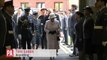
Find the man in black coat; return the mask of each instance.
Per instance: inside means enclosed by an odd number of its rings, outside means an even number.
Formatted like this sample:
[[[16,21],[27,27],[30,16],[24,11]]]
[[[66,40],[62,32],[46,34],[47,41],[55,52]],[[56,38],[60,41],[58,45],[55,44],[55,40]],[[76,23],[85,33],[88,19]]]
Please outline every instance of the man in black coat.
[[[78,48],[79,54],[79,60],[84,60],[83,51],[83,27],[84,17],[83,13],[82,13],[78,11],[77,13],[76,11],[76,15],[77,23],[75,25],[75,35],[76,35],[75,39],[76,39],[74,44],[76,44],[74,45]]]
[[[46,9],[44,7],[42,10],[41,8],[41,13],[42,13],[39,17],[38,19],[40,19],[40,22],[41,26],[40,24],[41,34],[41,43],[42,49],[46,49],[47,47],[46,32],[45,33],[44,28],[46,20],[48,20],[48,16],[46,14]]]
[[[21,40],[22,44],[22,48],[25,49],[26,49],[26,42],[27,44],[28,49],[31,49],[31,43],[32,37],[31,28],[30,30],[31,26],[33,28],[28,17],[29,17],[30,8],[28,7],[24,9],[25,13],[19,18],[18,27],[18,34],[21,34],[22,38]],[[32,29],[32,31],[33,31],[33,30]]]
[[[96,20],[94,28],[94,37],[92,38],[94,38],[93,42],[95,46],[95,48],[98,58],[96,59],[101,60],[106,60],[107,58],[107,7],[106,6],[107,0],[97,0],[96,2],[96,6],[99,7],[98,12],[96,14]],[[104,57],[105,54],[105,59]]]
[[[26,46],[27,46],[27,49],[31,49],[32,32],[34,32],[33,28],[34,28],[33,26],[32,23],[30,23],[30,19],[28,17],[29,17],[30,7],[27,7],[24,9],[24,14],[19,18],[19,21],[18,21],[18,34],[21,35],[22,38],[21,38],[21,44],[23,49],[26,49]],[[33,59],[30,57],[29,60]],[[25,58],[22,59],[25,60]],[[26,43],[28,44],[26,45]],[[31,30],[32,27],[32,30]],[[31,31],[33,31],[31,32]]]
[[[9,1],[5,2],[5,3],[3,7],[3,14],[6,20],[7,29],[5,41],[5,47],[3,48],[16,48],[17,44],[16,46],[17,43],[15,39],[14,38],[13,25],[14,21],[12,20],[12,16],[14,13],[14,7],[12,1]]]
[[[93,47],[92,40],[94,27],[94,21],[92,17],[92,14],[93,12],[91,7],[88,6],[84,8],[84,13],[85,19],[83,23],[83,50],[85,53],[84,57],[86,55],[87,55],[89,59],[89,60],[93,60]]]
[[[6,32],[6,22],[2,12],[3,12],[2,9],[2,8],[4,4],[4,0],[0,0],[0,57],[2,54],[4,45]]]
[[[73,54],[68,55],[70,56],[70,57],[78,55],[77,54],[76,48],[74,44],[75,40],[75,33],[74,26],[77,21],[76,20],[75,15],[76,17],[75,11],[76,13],[77,6],[73,4],[72,6],[71,4],[72,11],[68,19],[68,27],[70,39],[71,40],[70,44],[72,47],[72,42],[74,46],[73,47]]]

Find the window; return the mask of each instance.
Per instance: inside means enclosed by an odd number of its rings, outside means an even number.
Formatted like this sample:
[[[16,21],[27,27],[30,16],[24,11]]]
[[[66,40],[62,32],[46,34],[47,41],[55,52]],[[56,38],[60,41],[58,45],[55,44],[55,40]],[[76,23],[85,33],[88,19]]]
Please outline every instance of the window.
[[[23,8],[29,7],[29,3],[27,2],[22,2],[21,5],[22,9]]]
[[[61,2],[55,2],[54,5],[56,10],[61,11],[59,10],[63,9],[63,3]]]
[[[36,4],[36,8],[45,8],[45,3],[43,2],[37,2]]]

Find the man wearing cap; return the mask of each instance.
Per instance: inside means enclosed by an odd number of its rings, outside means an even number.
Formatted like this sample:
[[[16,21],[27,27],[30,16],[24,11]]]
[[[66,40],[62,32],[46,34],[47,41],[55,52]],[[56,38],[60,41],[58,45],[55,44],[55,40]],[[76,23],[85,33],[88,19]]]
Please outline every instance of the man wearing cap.
[[[30,21],[28,17],[29,17],[30,8],[28,7],[24,9],[24,13],[25,12],[19,19],[18,24],[18,28],[19,36],[23,37],[22,38],[21,40],[22,48],[25,49],[26,49],[26,42],[27,44],[27,49],[31,49],[31,45],[32,35],[30,27],[31,28],[32,27]],[[23,60],[25,59],[24,57]],[[31,58],[29,59],[31,60]]]
[[[95,47],[96,47],[96,51],[98,58],[96,59],[101,60],[106,60],[107,58],[107,7],[106,6],[107,0],[96,0],[96,6],[99,6],[98,12],[96,14],[97,17],[96,18],[94,29],[94,41],[93,39],[94,43]]]
[[[3,51],[4,43],[5,41],[6,29],[7,31],[6,26],[6,21],[4,17],[2,11],[3,13],[2,8],[4,4],[4,0],[0,0],[0,57],[2,55]]]
[[[28,18],[29,16],[30,8],[28,7],[24,9],[25,13],[19,18],[18,27],[19,34],[21,34],[22,38],[22,48],[25,49],[26,49],[26,43],[27,41],[28,49],[31,49],[31,45],[30,44],[32,37],[32,35],[30,29],[31,26],[30,21]]]
[[[7,28],[6,38],[5,41],[6,39],[5,44],[5,48],[16,48],[17,47],[16,43],[17,44],[16,40],[14,38],[13,25],[14,21],[12,20],[12,16],[14,13],[14,7],[12,1],[6,1],[3,7],[3,12],[4,10],[3,14],[6,20]]]
[[[6,1],[4,5],[2,11],[4,12],[2,12],[6,22],[6,27],[7,25],[6,30],[8,30],[4,33],[6,33],[5,41],[3,49],[3,51],[0,51],[1,52],[4,54],[0,57],[0,60],[16,60],[20,58],[6,58],[6,50],[7,48],[11,49],[12,48],[16,48],[16,41],[14,39],[14,35],[13,28],[12,23],[13,25],[12,16],[14,12],[14,7],[12,3],[12,1]],[[2,31],[4,32],[3,29]],[[0,48],[1,50],[1,46]],[[3,23],[3,22],[2,21],[2,23]],[[0,24],[1,24],[1,23],[0,22]],[[3,42],[2,41],[2,43],[3,43]]]
[[[31,16],[30,15],[30,20],[32,20],[34,27],[34,35],[32,39],[32,45],[34,49],[36,45],[36,49],[38,49],[40,44],[40,39],[41,37],[40,34],[41,36],[40,31],[41,31],[40,28],[40,20],[38,18],[38,12],[36,11],[35,10]]]

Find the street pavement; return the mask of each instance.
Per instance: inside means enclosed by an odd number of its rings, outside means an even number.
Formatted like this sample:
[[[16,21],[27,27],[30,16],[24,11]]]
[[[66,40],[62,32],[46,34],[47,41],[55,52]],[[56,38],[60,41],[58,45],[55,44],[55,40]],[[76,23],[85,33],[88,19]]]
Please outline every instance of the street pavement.
[[[78,56],[73,57],[69,57],[69,54],[72,54],[72,47],[70,48],[68,48],[68,46],[61,43],[60,44],[60,48],[58,53],[58,57],[57,55],[54,60],[78,60]],[[35,57],[31,60],[50,60],[50,58],[48,57]]]

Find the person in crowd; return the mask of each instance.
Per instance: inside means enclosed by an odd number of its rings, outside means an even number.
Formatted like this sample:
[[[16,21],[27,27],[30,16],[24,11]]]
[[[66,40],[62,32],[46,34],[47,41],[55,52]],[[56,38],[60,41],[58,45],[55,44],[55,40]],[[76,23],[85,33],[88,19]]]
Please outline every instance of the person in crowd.
[[[30,16],[32,16],[32,20],[34,25],[34,36],[32,41],[33,45],[33,48],[35,48],[35,44],[36,44],[36,48],[37,50],[40,44],[41,37],[40,34],[41,34],[40,31],[40,20],[38,18],[38,12],[34,11],[33,13],[34,14]]]
[[[62,12],[61,13],[60,18],[61,16],[60,20],[61,18],[61,27],[63,28],[61,28],[64,35],[64,39],[61,41],[64,42],[67,46],[68,44],[68,38],[67,29],[68,25],[67,27],[67,22],[68,18],[64,11]]]
[[[21,18],[22,12],[22,8],[19,8],[17,13],[13,15],[14,25],[14,32],[15,40],[19,41],[18,42],[18,48],[21,48],[21,39],[22,38],[18,37],[18,21],[20,16]]]
[[[2,8],[4,5],[4,1],[6,0],[0,0],[0,56],[3,55],[3,51],[5,51],[3,49],[5,41],[7,28],[6,21],[6,19],[5,19],[3,14],[2,11],[3,13]]]
[[[3,47],[7,49],[8,48],[17,48],[17,44],[18,44],[16,40],[15,41],[14,30],[13,32],[14,28],[14,19],[13,21],[12,16],[14,13],[14,7],[12,1],[9,1],[5,2],[5,3],[3,7],[3,12],[4,10],[3,14],[6,20],[7,29],[5,41],[5,47]]]
[[[6,33],[5,42],[3,43],[4,45],[2,53],[4,54],[0,57],[0,60],[19,60],[20,58],[13,57],[11,58],[7,58],[6,55],[6,49],[10,49],[17,48],[17,43],[15,39],[14,38],[14,30],[13,32],[14,27],[13,24],[14,26],[14,20],[12,20],[12,16],[14,13],[14,7],[12,1],[5,1],[2,11],[2,14],[4,15],[2,15],[5,20],[7,28],[6,26],[6,30],[8,30],[4,32]],[[2,32],[3,32],[3,31],[2,30]],[[0,49],[1,49],[1,48],[0,47]]]
[[[58,11],[57,11],[54,9],[47,9],[47,17],[49,17],[50,14],[53,13],[55,14],[56,18],[60,23],[61,25],[60,19],[60,15],[59,17]],[[48,20],[49,20],[50,19],[48,19]]]
[[[107,60],[107,7],[106,6],[107,0],[96,0],[96,3],[95,3],[98,10],[97,10],[95,23],[94,30],[94,34],[93,39],[94,37],[93,42],[93,44],[96,46],[94,48],[96,49],[94,49],[97,54],[97,60]]]
[[[13,17],[17,25],[18,23],[19,18],[22,14],[23,13],[23,9],[21,7],[17,9],[16,12],[17,13],[14,13]]]
[[[75,30],[76,36],[75,40],[76,39],[74,44],[76,44],[74,45],[78,48],[79,54],[79,60],[84,60],[83,57],[84,59],[83,54],[83,27],[84,17],[83,13],[82,13],[78,11],[76,13],[76,17],[77,23],[75,25]]]
[[[53,10],[51,9],[46,9],[46,19],[49,20],[49,18],[48,18],[51,13],[53,13]]]
[[[68,19],[68,25],[69,33],[71,44],[70,43],[71,47],[73,42],[73,54],[69,55],[70,57],[75,56],[77,55],[76,50],[76,48],[74,44],[75,38],[75,33],[74,26],[76,22],[75,14],[77,7],[77,6],[73,4],[72,6],[71,4],[71,13]]]
[[[59,21],[58,21],[55,19],[56,17],[54,13],[51,13],[49,17],[50,20],[47,20],[44,28],[46,32],[47,44],[47,49],[56,49],[56,54],[58,54],[59,45],[58,41],[59,43],[59,37],[58,39],[60,31],[60,26]]]
[[[93,12],[91,7],[87,6],[83,9],[84,11],[84,13],[85,19],[83,23],[83,41],[84,39],[83,43],[84,41],[83,45],[84,44],[83,48],[84,54],[84,56],[88,56],[88,58],[89,60],[93,60],[94,59],[93,56],[93,46],[92,42],[93,38],[92,40],[94,28],[94,21],[92,17]]]
[[[58,13],[59,12],[55,10],[57,9],[53,9],[53,13],[55,14],[56,18],[59,22],[61,25],[60,19]]]
[[[26,42],[27,44],[27,48],[30,49],[31,49],[31,44],[32,36],[31,29],[30,30],[31,26],[33,28],[33,27],[30,22],[29,18],[29,14],[30,8],[28,7],[24,9],[25,13],[21,16],[19,22],[18,21],[18,26],[19,30],[18,28],[19,34],[20,36],[20,33],[22,37],[21,41],[22,45],[21,43],[23,49],[26,49]],[[30,57],[29,59],[31,60],[33,58]],[[32,30],[32,32],[33,31],[35,30]],[[25,59],[24,57],[23,59]]]
[[[40,24],[41,32],[40,31],[41,35],[41,45],[42,49],[46,49],[47,47],[46,32],[44,30],[44,26],[47,19],[48,21],[48,18],[46,14],[46,10],[48,10],[46,8],[42,8],[41,10],[41,14],[38,18],[40,21],[41,26]]]

